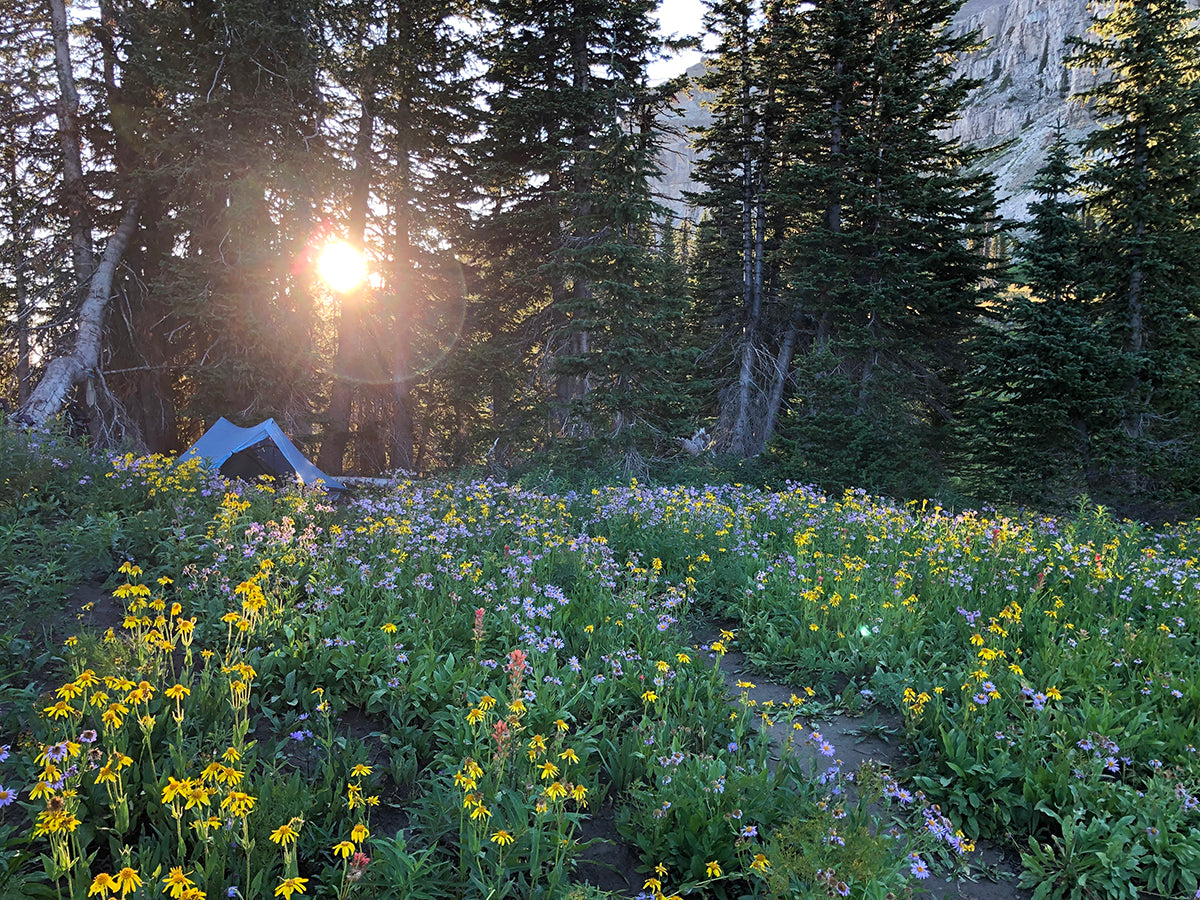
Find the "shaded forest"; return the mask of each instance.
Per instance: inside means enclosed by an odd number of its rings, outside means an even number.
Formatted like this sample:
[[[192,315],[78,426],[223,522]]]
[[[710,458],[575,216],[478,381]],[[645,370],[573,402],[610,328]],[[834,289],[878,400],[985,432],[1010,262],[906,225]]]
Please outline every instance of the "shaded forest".
[[[695,173],[699,222],[675,219],[656,193],[656,174],[685,80],[652,83],[647,67],[678,47],[657,32],[653,0],[477,0],[195,0],[191,2],[0,0],[0,305],[5,323],[0,375],[13,422],[34,427],[62,418],[97,445],[177,452],[221,415],[245,425],[272,416],[330,474],[482,467],[506,472],[551,465],[637,474],[697,458],[712,471],[877,490],[899,496],[950,496],[1061,509],[1082,494],[1137,515],[1198,513],[1200,406],[1200,28],[1186,1],[1118,3],[1072,44],[1073,63],[1112,75],[1075,101],[1093,105],[1100,126],[1078,147],[1060,137],[1047,150],[1026,221],[1002,221],[983,153],[944,136],[976,85],[954,74],[954,61],[978,42],[948,27],[961,2],[888,0],[709,2],[705,22],[712,124],[692,136],[704,153]],[[334,288],[316,262],[335,238],[366,255],[367,280]]]

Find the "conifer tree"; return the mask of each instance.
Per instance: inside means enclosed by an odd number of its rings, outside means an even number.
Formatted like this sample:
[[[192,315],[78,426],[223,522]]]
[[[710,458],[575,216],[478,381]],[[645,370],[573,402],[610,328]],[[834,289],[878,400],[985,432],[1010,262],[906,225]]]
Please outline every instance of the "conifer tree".
[[[791,451],[811,461],[823,459],[841,466],[858,451],[858,467],[896,491],[917,472],[938,466],[943,434],[954,413],[954,384],[963,368],[963,344],[990,292],[994,266],[981,249],[996,219],[991,177],[970,169],[978,155],[945,134],[974,84],[953,74],[954,59],[974,46],[974,34],[952,35],[948,25],[961,4],[955,0],[896,4],[890,0],[859,0],[849,3],[821,2],[796,6],[787,45],[801,48],[783,60],[779,101],[791,126],[783,138],[790,154],[777,201],[789,209],[795,225],[783,247],[786,290],[807,332],[799,367],[804,378],[790,424]]]
[[[1031,216],[1017,245],[1017,273],[1024,289],[1012,296],[993,326],[985,329],[972,345],[975,367],[969,379],[970,395],[961,422],[965,439],[963,473],[977,496],[997,496],[1006,491],[1014,499],[1044,507],[1066,506],[1080,490],[1095,491],[1118,411],[1113,397],[1115,357],[1111,349],[1088,279],[1084,261],[1087,240],[1071,149],[1060,129],[1031,185],[1038,199],[1029,206]]]
[[[663,284],[651,249],[658,208],[648,189],[659,144],[658,114],[680,86],[676,83],[650,87],[646,69],[662,44],[651,17],[652,0],[584,0],[558,5],[518,0],[495,0],[488,6],[494,22],[487,50],[491,88],[478,171],[485,207],[477,233],[483,281],[473,317],[479,328],[472,354],[476,366],[487,362],[494,435],[510,437],[523,424],[531,440],[546,421],[549,435],[587,441],[627,434],[631,424],[660,429],[663,404],[648,404],[651,396],[668,397],[652,375],[670,341],[661,324],[677,313],[679,292]]]
[[[1124,360],[1120,391],[1123,399],[1120,417],[1124,460],[1120,465],[1118,491],[1142,492],[1152,488],[1194,492],[1200,467],[1195,465],[1196,429],[1200,414],[1195,388],[1200,371],[1200,266],[1200,180],[1200,32],[1197,15],[1184,0],[1121,1],[1093,24],[1091,37],[1076,43],[1075,65],[1107,69],[1112,74],[1081,98],[1094,104],[1101,125],[1085,142],[1086,165],[1083,180],[1089,218],[1096,224],[1094,271],[1107,325]]]
[[[333,96],[353,98],[334,107],[340,135],[334,142],[347,164],[347,178],[333,190],[351,242],[369,245],[380,283],[362,289],[337,315],[337,332],[330,400],[325,412],[319,464],[329,472],[341,472],[350,441],[359,470],[416,469],[422,385],[427,384],[427,360],[445,349],[443,308],[461,309],[461,289],[456,280],[442,278],[451,252],[463,231],[469,188],[464,179],[468,139],[476,127],[476,81],[467,71],[474,48],[462,4],[434,0],[417,2],[343,3],[330,10],[327,66],[339,86]]]

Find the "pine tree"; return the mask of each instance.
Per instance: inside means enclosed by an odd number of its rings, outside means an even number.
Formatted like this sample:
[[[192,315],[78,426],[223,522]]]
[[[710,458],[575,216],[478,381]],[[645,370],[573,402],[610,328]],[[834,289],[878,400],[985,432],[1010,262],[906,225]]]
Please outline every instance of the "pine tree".
[[[455,335],[447,336],[441,310],[461,308],[461,286],[444,278],[450,252],[463,230],[469,191],[464,179],[466,142],[476,127],[475,101],[476,83],[466,70],[473,46],[462,4],[425,0],[399,3],[343,3],[331,12],[328,66],[340,85],[334,95],[354,98],[337,112],[346,136],[341,151],[350,168],[342,203],[349,239],[361,246],[371,244],[371,257],[379,267],[380,285],[364,288],[339,312],[330,401],[326,410],[319,464],[329,472],[341,472],[349,442],[359,470],[416,469],[422,384],[427,384],[428,360],[438,358]]]
[[[110,99],[123,121],[114,135],[113,152],[145,187],[144,234],[131,259],[136,268],[126,296],[127,312],[113,337],[121,391],[161,435],[155,446],[171,443],[177,414],[193,420],[178,438],[185,441],[203,428],[203,421],[223,414],[243,421],[278,415],[289,429],[311,418],[310,401],[315,385],[311,334],[312,295],[308,277],[294,265],[313,226],[314,195],[329,178],[321,163],[321,109],[315,49],[319,44],[314,5],[266,0],[214,0],[154,8],[129,0],[102,3],[102,58],[119,71]]]
[[[57,302],[61,296],[70,296],[69,273],[56,286],[55,275],[61,272],[57,244],[60,233],[58,200],[38,186],[52,184],[58,167],[52,122],[45,112],[53,106],[52,49],[49,32],[42,27],[43,6],[24,0],[7,0],[0,9],[0,164],[0,313],[11,326],[4,335],[5,354],[3,359],[4,395],[13,409],[23,404],[30,394],[34,372],[30,361],[34,351],[45,357],[53,344],[43,342],[58,331],[56,320],[66,321],[73,309]]]
[[[1126,363],[1121,386],[1123,405],[1120,416],[1124,461],[1120,466],[1118,491],[1194,492],[1200,470],[1194,463],[1200,405],[1195,390],[1200,364],[1197,318],[1200,308],[1200,185],[1195,174],[1200,168],[1200,33],[1196,13],[1182,0],[1122,1],[1093,23],[1092,36],[1076,43],[1075,65],[1106,69],[1113,74],[1081,97],[1094,105],[1101,125],[1084,143],[1087,160],[1083,179],[1088,215],[1096,223],[1095,274],[1107,324]]]
[[[954,413],[954,384],[964,366],[964,342],[991,293],[995,267],[981,249],[996,219],[991,177],[970,168],[979,155],[944,135],[974,84],[953,74],[954,58],[973,47],[974,34],[953,35],[948,25],[961,4],[955,0],[896,4],[890,0],[798,5],[791,20],[793,64],[782,72],[780,101],[792,126],[783,138],[792,154],[776,201],[791,210],[795,226],[783,248],[787,290],[808,330],[800,368],[809,383],[800,385],[791,423],[792,453],[845,466],[848,446],[860,448],[859,466],[892,490],[939,465],[944,432]]]
[[[965,444],[963,473],[975,495],[995,497],[1006,491],[1013,499],[1043,507],[1065,507],[1081,490],[1095,491],[1118,408],[1113,398],[1114,372],[1120,357],[1112,353],[1097,304],[1090,290],[1084,259],[1087,238],[1070,147],[1060,129],[1031,185],[1038,199],[1029,206],[1031,216],[1017,245],[1017,273],[1024,288],[1009,300],[997,322],[972,344],[975,368],[969,381],[972,392],[961,421]]]
[[[661,430],[662,405],[648,404],[650,395],[666,396],[651,375],[666,337],[661,324],[676,314],[678,291],[664,290],[651,249],[657,208],[646,185],[654,174],[660,126],[656,119],[680,85],[649,86],[646,68],[662,43],[655,33],[651,0],[583,1],[558,5],[519,0],[497,0],[488,6],[494,22],[487,51],[492,89],[478,169],[485,205],[477,233],[482,280],[474,314],[473,366],[487,365],[493,436],[510,440],[517,429],[526,431],[526,446],[547,421],[549,435],[587,441],[629,434],[630,425]]]

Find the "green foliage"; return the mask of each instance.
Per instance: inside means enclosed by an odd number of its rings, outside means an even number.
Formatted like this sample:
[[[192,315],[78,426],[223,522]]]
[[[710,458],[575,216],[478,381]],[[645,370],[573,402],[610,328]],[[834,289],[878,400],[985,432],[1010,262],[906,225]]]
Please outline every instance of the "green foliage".
[[[1188,497],[1196,495],[1197,473],[1191,463],[1197,413],[1193,391],[1198,365],[1194,322],[1200,311],[1200,275],[1194,263],[1200,250],[1200,189],[1192,175],[1200,161],[1200,31],[1196,13],[1185,2],[1118,5],[1094,21],[1090,36],[1075,43],[1075,65],[1110,70],[1114,77],[1100,82],[1081,98],[1095,104],[1102,125],[1086,138],[1083,182],[1088,216],[1096,225],[1087,260],[1103,313],[1101,327],[1110,334],[1119,382],[1120,426],[1111,477],[1117,489],[1136,493],[1154,485],[1161,494]]]
[[[1065,509],[1079,493],[1099,490],[1102,471],[1111,463],[1120,405],[1117,396],[1124,363],[1119,353],[1115,353],[1099,305],[1095,301],[1084,261],[1087,239],[1068,145],[1060,130],[1032,184],[1039,199],[1031,205],[1026,237],[1016,243],[1024,289],[1007,292],[972,344],[976,363],[961,387],[965,396],[963,421],[958,429],[958,477],[976,494]]]

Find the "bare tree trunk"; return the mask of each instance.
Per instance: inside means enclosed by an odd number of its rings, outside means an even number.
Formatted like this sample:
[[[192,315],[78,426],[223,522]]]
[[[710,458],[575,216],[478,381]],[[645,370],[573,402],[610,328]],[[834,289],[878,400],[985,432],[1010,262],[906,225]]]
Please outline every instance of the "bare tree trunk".
[[[22,253],[14,262],[14,279],[15,285],[17,354],[16,367],[18,407],[26,402],[30,392],[29,339],[29,322],[30,310],[28,296],[26,266]],[[11,140],[5,151],[10,189],[9,195],[10,211],[9,229],[15,244],[20,247],[25,245],[27,230],[22,219],[22,207],[19,187],[16,142]]]
[[[798,334],[798,329],[794,316],[789,324],[776,356],[771,386],[768,395],[763,431],[758,449],[763,451],[773,434],[782,400]]]
[[[338,322],[338,344],[335,359],[332,390],[317,465],[326,473],[337,476],[343,474],[345,452],[350,436],[354,389],[351,372],[358,367],[360,349],[358,322],[354,312],[346,309],[347,302],[365,288],[361,287],[342,299]],[[361,112],[354,154],[355,168],[351,192],[349,216],[349,238],[360,250],[364,247],[369,196],[372,172],[371,153],[375,122],[373,79],[369,75],[364,80]]]
[[[753,362],[761,311],[761,292],[755,290],[754,190],[755,186],[752,146],[751,98],[748,47],[746,47],[741,70],[742,137],[743,145],[742,176],[742,228],[743,312],[745,319],[738,379],[734,402],[734,418],[730,436],[729,451],[742,457],[749,454],[749,411],[753,382]]]
[[[49,0],[52,33],[60,95],[56,110],[63,169],[63,195],[67,211],[73,264],[77,283],[81,288],[91,277],[95,265],[92,244],[92,236],[86,189],[83,176],[81,138],[78,118],[79,102],[71,60],[65,0]]]
[[[91,276],[87,296],[79,312],[74,350],[70,355],[53,358],[47,365],[43,377],[17,415],[18,422],[35,427],[43,426],[65,408],[71,390],[98,370],[105,314],[111,294],[116,269],[137,226],[138,210],[136,201],[131,201],[118,227],[109,240],[100,263]]]
[[[412,393],[413,385],[411,354],[414,269],[408,187],[410,173],[408,151],[402,148],[399,161],[401,166],[400,178],[404,188],[395,216],[394,273],[391,286],[392,338],[391,380],[394,405],[391,433],[392,467],[414,471],[415,424]]]

